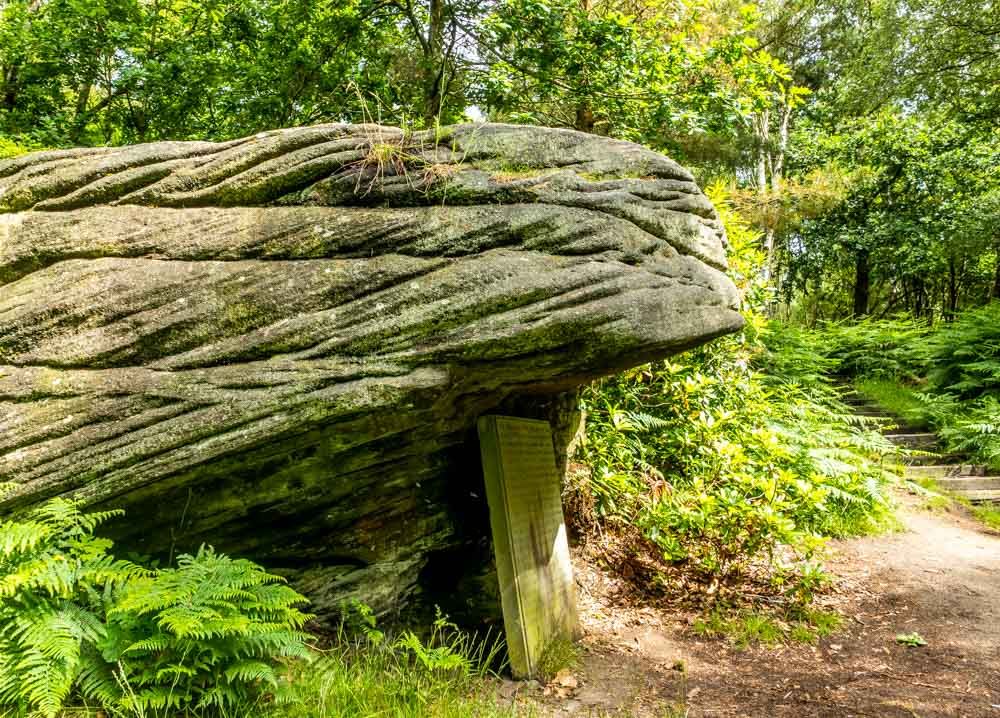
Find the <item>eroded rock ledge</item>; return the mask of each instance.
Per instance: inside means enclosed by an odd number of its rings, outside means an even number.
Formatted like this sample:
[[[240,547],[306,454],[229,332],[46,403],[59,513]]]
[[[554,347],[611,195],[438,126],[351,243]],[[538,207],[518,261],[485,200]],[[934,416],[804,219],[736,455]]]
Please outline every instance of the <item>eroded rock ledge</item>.
[[[382,126],[328,125],[271,132],[223,144],[193,142],[42,152],[0,163],[0,480],[17,486],[0,504],[1,511],[63,493],[95,505],[127,508],[127,519],[114,529],[120,541],[143,552],[185,551],[205,541],[288,572],[327,612],[347,596],[358,596],[382,611],[396,610],[436,591],[455,595],[458,578],[489,557],[488,526],[472,429],[476,416],[530,396],[540,412],[557,395],[608,372],[680,351],[742,326],[735,289],[726,277],[722,227],[691,175],[671,160],[635,145],[568,131],[500,125],[465,125],[412,135]]]

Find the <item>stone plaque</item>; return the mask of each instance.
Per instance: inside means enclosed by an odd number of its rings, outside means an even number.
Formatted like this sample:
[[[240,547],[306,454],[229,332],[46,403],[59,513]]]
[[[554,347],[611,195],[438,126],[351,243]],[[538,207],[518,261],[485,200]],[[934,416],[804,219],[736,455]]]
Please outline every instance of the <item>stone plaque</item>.
[[[561,501],[560,481],[557,472],[549,422],[498,416],[484,416],[479,419],[478,427],[509,655],[513,674],[519,678],[535,677],[539,660],[548,646],[555,640],[575,640],[579,634],[574,583]]]

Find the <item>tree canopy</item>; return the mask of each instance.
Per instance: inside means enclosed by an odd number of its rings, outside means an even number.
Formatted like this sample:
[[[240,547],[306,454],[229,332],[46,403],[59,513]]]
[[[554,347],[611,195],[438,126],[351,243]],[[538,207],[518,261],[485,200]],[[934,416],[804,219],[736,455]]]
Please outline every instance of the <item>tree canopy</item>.
[[[479,118],[567,127],[646,143],[691,166],[702,181],[728,183],[735,205],[759,232],[774,312],[804,320],[902,312],[942,318],[1000,295],[1000,178],[997,146],[1000,121],[1000,16],[994,0],[694,0],[684,3],[641,0],[8,0],[0,3],[0,155],[41,147],[130,143],[163,139],[227,139],[275,127],[334,121],[373,121],[418,128]]]

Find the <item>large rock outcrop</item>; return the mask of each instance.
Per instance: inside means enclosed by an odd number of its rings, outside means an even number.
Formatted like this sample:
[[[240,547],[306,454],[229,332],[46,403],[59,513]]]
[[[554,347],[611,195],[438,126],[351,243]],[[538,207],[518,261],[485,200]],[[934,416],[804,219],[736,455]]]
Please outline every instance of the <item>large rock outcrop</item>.
[[[544,411],[561,393],[609,372],[683,350],[741,326],[735,289],[726,277],[722,228],[712,207],[683,167],[636,145],[568,131],[498,125],[464,125],[415,136],[381,126],[326,125],[270,132],[228,143],[168,142],[128,147],[41,152],[0,163],[0,481],[16,485],[0,502],[0,512],[60,495],[73,495],[91,505],[128,510],[113,532],[125,545],[147,553],[173,553],[206,542],[286,571],[314,598],[321,613],[354,594],[383,612],[434,594],[472,596],[458,581],[489,556],[487,516],[473,428],[477,415],[516,404]]]

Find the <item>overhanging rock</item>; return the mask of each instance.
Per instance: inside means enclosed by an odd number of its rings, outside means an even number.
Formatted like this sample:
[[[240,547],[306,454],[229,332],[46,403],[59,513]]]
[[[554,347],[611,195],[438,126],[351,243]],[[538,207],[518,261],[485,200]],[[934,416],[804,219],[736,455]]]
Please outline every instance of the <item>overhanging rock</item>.
[[[0,504],[5,511],[61,494],[128,512],[113,532],[127,547],[154,554],[190,550],[203,541],[285,571],[327,612],[352,595],[385,612],[440,595],[473,596],[477,589],[459,585],[489,556],[489,526],[475,440],[475,418],[511,401],[539,404],[606,373],[680,351],[741,327],[735,289],[725,275],[724,234],[712,206],[683,167],[640,146],[575,132],[503,125],[464,125],[417,135],[382,126],[328,125],[270,132],[222,144],[187,142],[35,153],[0,163],[0,481],[17,485]]]

